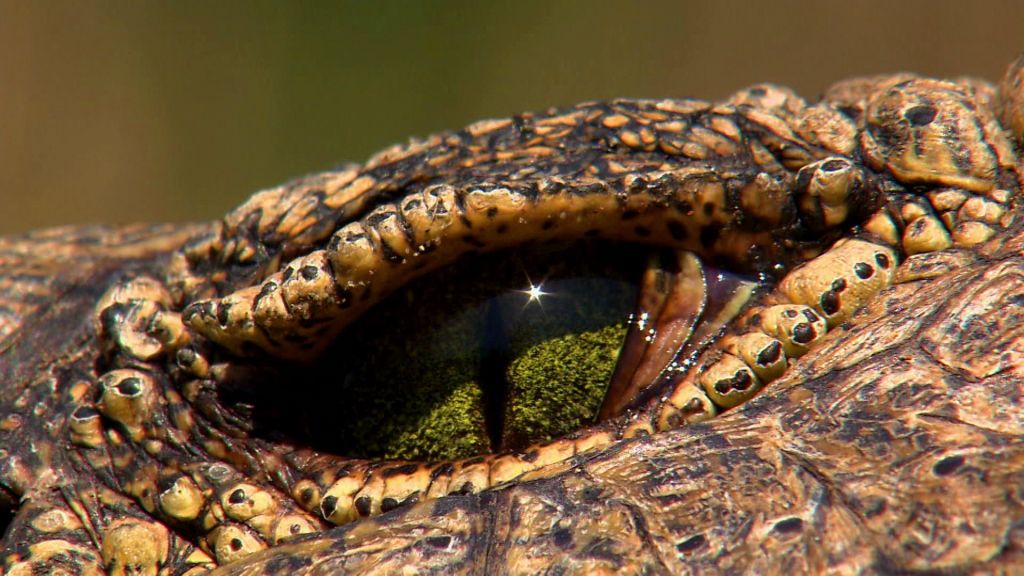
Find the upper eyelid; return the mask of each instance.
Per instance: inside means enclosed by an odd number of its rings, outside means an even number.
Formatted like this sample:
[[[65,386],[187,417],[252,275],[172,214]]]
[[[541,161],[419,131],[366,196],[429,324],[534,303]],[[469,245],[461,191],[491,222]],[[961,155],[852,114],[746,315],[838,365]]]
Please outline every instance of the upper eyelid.
[[[478,122],[458,132],[440,134],[404,145],[398,145],[378,153],[364,165],[348,164],[331,171],[310,175],[258,193],[225,217],[221,226],[209,235],[198,239],[176,256],[170,270],[169,281],[186,300],[228,292],[259,280],[302,252],[322,245],[337,227],[359,217],[390,194],[418,186],[420,182],[455,175],[464,169],[455,162],[462,156],[493,150],[523,151],[530,141],[521,137],[532,127],[550,128],[569,118],[579,119],[580,114],[570,109],[540,115],[524,114],[511,119]],[[612,128],[602,125],[603,119],[625,118],[624,113],[637,113],[628,101],[614,103],[596,103],[578,107],[601,115],[588,122],[595,128],[590,141],[596,149],[616,144],[631,156],[639,153],[624,146],[615,134],[636,132],[631,124],[609,123]],[[650,113],[695,116],[708,112],[713,104],[695,100],[639,103]],[[220,268],[228,277],[214,283],[203,282],[204,272]],[[670,134],[669,142],[684,142],[686,134]],[[665,130],[680,128],[668,120],[660,123]],[[447,164],[430,164],[451,155]],[[689,164],[701,164],[681,156],[680,161]],[[542,165],[535,156],[527,164]]]
[[[536,214],[555,211],[571,222],[585,216],[596,220],[571,234],[591,231],[643,241],[653,234],[658,242],[742,262],[749,259],[749,245],[756,245],[763,268],[792,258],[785,245],[768,232],[772,226],[822,230],[835,224],[816,222],[814,213],[800,213],[784,162],[827,156],[828,151],[809,146],[786,129],[765,144],[743,135],[745,130],[765,130],[766,117],[743,108],[710,108],[687,101],[683,113],[665,103],[619,103],[586,105],[582,110],[533,119],[533,123],[500,125],[488,145],[509,144],[505,152],[498,146],[488,154],[449,135],[459,145],[448,146],[442,138],[412,151],[384,155],[391,164],[370,163],[363,172],[350,173],[341,180],[349,183],[334,195],[359,201],[363,210],[374,195],[386,196],[390,188],[403,181],[412,191],[402,198],[449,195],[445,211],[466,224],[457,235],[448,230],[430,232],[423,215],[407,208],[413,203],[400,199],[380,205],[356,222],[337,232],[323,252],[311,252],[256,288],[244,288],[220,300],[193,304],[184,315],[194,329],[237,353],[258,347],[275,354],[307,356],[329,332],[305,330],[298,321],[332,322],[337,330],[361,308],[363,287],[374,265],[387,272],[388,244],[405,244],[397,258],[404,260],[421,256],[416,250],[437,240],[476,242],[489,247],[501,244],[491,229],[489,242],[468,239],[476,233],[470,221],[487,226],[487,220],[473,204],[492,202],[486,216],[501,212],[509,228],[522,228],[515,221],[533,220],[532,235],[545,236],[546,230]],[[481,176],[463,162],[455,168],[456,182],[440,192],[416,179],[429,179],[430,171],[402,173],[403,161],[419,167],[437,156],[451,162],[470,151],[485,158]],[[585,145],[568,151],[545,148],[523,135],[551,130],[576,131]],[[561,179],[542,169],[535,178],[516,171],[544,166],[546,161],[595,174]],[[329,277],[339,289],[355,291],[331,298],[324,283],[320,288],[303,286],[293,272],[308,269],[318,283]],[[270,198],[292,195],[288,188],[267,192],[239,211],[260,214],[259,222],[267,221],[261,207]],[[243,240],[219,242],[225,252],[261,255]],[[767,210],[749,211],[744,205],[765,194],[775,195]],[[325,204],[326,194],[304,195],[298,206]],[[352,252],[355,238],[366,245],[355,257],[338,256],[337,247]],[[390,216],[396,221],[388,226],[393,240],[381,242],[382,224]],[[370,175],[390,169],[394,182],[383,182]],[[311,303],[293,315],[289,301]],[[642,216],[632,228],[618,225],[632,216]],[[228,222],[257,222],[235,214]],[[485,197],[504,194],[506,204]],[[346,275],[353,268],[364,271],[361,277]],[[420,263],[432,260],[437,255],[423,254]],[[299,221],[289,210],[282,219]],[[822,233],[815,241],[822,243],[830,237]],[[376,288],[374,298],[390,290]],[[363,196],[349,191],[354,185]],[[720,159],[709,164],[708,155]],[[418,218],[418,227],[407,223]]]

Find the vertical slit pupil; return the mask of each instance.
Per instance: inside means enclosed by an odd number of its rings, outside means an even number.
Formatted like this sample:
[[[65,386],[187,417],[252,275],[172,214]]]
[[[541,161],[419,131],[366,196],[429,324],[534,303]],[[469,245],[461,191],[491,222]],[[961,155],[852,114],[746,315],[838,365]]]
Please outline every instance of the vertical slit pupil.
[[[496,302],[492,300],[487,303],[483,321],[482,336],[482,355],[479,373],[479,380],[484,408],[484,421],[492,452],[501,451],[503,442],[505,413],[509,383],[507,377],[507,371],[510,361],[510,350],[506,328],[499,308]]]

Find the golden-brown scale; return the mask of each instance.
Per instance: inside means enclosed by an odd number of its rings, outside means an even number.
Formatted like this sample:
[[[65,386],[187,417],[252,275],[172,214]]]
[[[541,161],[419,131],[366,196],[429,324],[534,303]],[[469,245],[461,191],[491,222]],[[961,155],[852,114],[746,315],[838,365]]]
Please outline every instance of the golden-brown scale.
[[[829,335],[891,284],[933,277],[971,260],[966,251],[1014,227],[1020,186],[1019,156],[1003,128],[1021,137],[1021,59],[1009,71],[998,94],[978,81],[943,82],[902,76],[843,83],[812,106],[782,88],[754,87],[717,106],[695,101],[616,102],[480,124],[381,153],[362,168],[350,167],[262,193],[172,256],[165,284],[142,272],[120,282],[108,279],[90,320],[102,343],[101,374],[80,373],[60,399],[63,415],[53,425],[75,448],[65,454],[50,442],[9,459],[0,473],[0,487],[26,498],[14,531],[31,546],[5,550],[5,569],[14,574],[65,563],[74,572],[156,573],[161,570],[200,570],[211,562],[228,563],[300,535],[425,499],[562,473],[562,489],[573,490],[570,461],[619,441],[707,418],[748,399],[770,380],[788,377],[789,362],[819,346],[837,346]],[[754,304],[665,394],[637,412],[524,452],[439,464],[357,462],[249,439],[248,422],[217,404],[215,388],[245,363],[222,350],[250,353],[253,344],[288,357],[316,349],[310,338],[332,334],[370,304],[345,299],[374,300],[417,274],[469,250],[494,248],[539,237],[579,236],[593,230],[614,238],[648,241],[689,249],[763,270],[797,263],[827,249],[833,228],[853,228],[853,236],[787,274],[775,290]],[[28,394],[12,403],[16,415],[0,421],[0,435],[26,429]],[[785,514],[765,533],[792,534],[814,517]],[[716,536],[695,535],[675,545],[680,556],[699,551]],[[82,478],[73,486],[41,473],[64,466]],[[28,309],[15,307],[0,335],[12,333]],[[936,476],[959,467],[953,455],[933,464]],[[942,362],[958,362],[935,344],[933,354]]]

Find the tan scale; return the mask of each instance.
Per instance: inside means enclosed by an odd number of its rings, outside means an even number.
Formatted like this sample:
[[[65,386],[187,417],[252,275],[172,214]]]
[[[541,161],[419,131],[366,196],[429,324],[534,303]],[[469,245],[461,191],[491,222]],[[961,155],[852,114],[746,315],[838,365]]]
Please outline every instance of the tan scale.
[[[795,358],[801,356],[807,352],[813,344],[823,338],[827,329],[827,324],[825,319],[808,306],[797,304],[772,305],[756,312],[760,318],[759,326],[769,335],[780,341],[788,358]]]
[[[52,573],[55,567],[64,564],[73,559],[81,561],[81,576],[108,576],[109,572],[102,567],[96,553],[95,548],[85,547],[64,539],[57,538],[38,541],[27,546],[24,559],[16,559],[8,565],[1,565],[5,570],[5,576],[35,576]]]
[[[199,576],[208,572],[216,567],[214,559],[201,548],[196,548],[185,558],[185,564],[190,567],[181,576]]]
[[[190,376],[197,378],[204,378],[209,376],[209,371],[210,367],[208,359],[199,353],[194,348],[188,347],[178,349],[175,359],[176,365]]]
[[[892,217],[886,211],[880,211],[873,214],[863,226],[864,231],[877,238],[886,244],[894,246],[900,242],[901,234],[899,229]]]
[[[136,469],[130,471],[130,476],[122,482],[124,492],[135,499],[147,513],[153,514],[157,511],[159,491],[157,487],[157,478],[159,473],[157,461],[148,460]]]
[[[147,327],[147,331],[151,336],[159,341],[162,346],[160,353],[165,354],[175,351],[188,344],[191,338],[190,332],[186,329],[179,313],[163,310],[159,310],[153,317]]]
[[[155,383],[150,375],[142,371],[130,369],[116,369],[100,377],[101,393],[97,408],[103,415],[121,424],[132,440],[141,440],[145,434],[145,426],[149,421],[158,401]]]
[[[856,239],[838,241],[828,252],[790,272],[779,285],[778,292],[793,304],[772,305],[748,310],[747,317],[764,332],[755,331],[737,336],[728,336],[717,345],[726,351],[699,371],[698,380],[701,388],[694,388],[685,378],[660,409],[659,430],[679,424],[678,405],[687,397],[692,407],[700,406],[696,391],[702,389],[712,403],[724,409],[732,408],[750,399],[768,382],[781,376],[788,365],[787,360],[804,354],[826,334],[828,328],[840,324],[873,295],[892,283],[897,264],[895,251],[888,247]],[[818,309],[817,313],[801,303],[811,304]]]
[[[966,200],[956,214],[959,224],[950,227],[954,242],[959,246],[972,246],[988,239],[994,234],[996,228],[1007,228],[1012,220],[1003,204],[981,197],[973,197]]]
[[[779,223],[783,221],[786,204],[785,200],[788,193],[784,182],[770,174],[762,172],[756,176],[754,180],[740,191],[740,205],[747,212],[756,216],[762,220],[774,223]]]
[[[727,100],[727,104],[741,109],[744,107],[772,113],[784,119],[792,119],[804,110],[807,105],[806,101],[793,90],[787,87],[766,83],[762,83],[749,86],[733,93]]]
[[[43,512],[31,520],[30,524],[36,530],[42,533],[55,533],[73,530],[81,528],[82,524],[78,517],[66,510],[61,508],[56,508],[45,512]]]
[[[295,483],[291,490],[291,496],[302,508],[308,512],[314,512],[318,510],[321,499],[321,488],[317,483],[307,478],[303,478]]]
[[[197,315],[190,318],[186,316],[186,322],[195,330],[201,332],[226,328],[230,328],[237,336],[238,347],[236,351],[241,352],[241,342],[249,342],[265,349],[271,348],[273,344],[267,338],[264,332],[258,329],[251,318],[255,303],[263,290],[263,286],[258,285],[239,290],[224,297],[210,310],[210,314]],[[273,284],[280,287],[273,277],[266,284]],[[282,302],[281,309],[285,308]],[[288,316],[282,316],[282,320]]]
[[[228,518],[243,522],[253,517],[267,513],[276,508],[276,503],[271,495],[265,490],[249,483],[242,483],[230,486],[221,493],[220,498],[221,507]]]
[[[715,362],[701,372],[699,378],[701,385],[711,401],[722,408],[732,408],[752,398],[763,386],[762,382],[747,363],[734,355],[725,353]]]
[[[952,238],[952,231],[958,226],[958,216],[956,212],[943,212],[938,215],[938,219],[944,226],[947,231]]]
[[[475,458],[454,463],[454,469],[448,482],[448,494],[458,494],[475,493],[489,486],[490,471],[488,462],[486,458]]]
[[[951,236],[954,243],[957,247],[971,247],[986,241],[990,239],[997,232],[992,227],[983,223],[970,221],[958,223],[952,232]]]
[[[982,197],[974,196],[965,200],[961,206],[958,213],[959,218],[963,220],[974,220],[990,224],[998,224],[1002,218],[1005,212],[1004,207],[998,203]]]
[[[912,220],[905,228],[901,242],[901,246],[908,255],[944,250],[952,247],[953,243],[949,233],[943,223],[937,218],[929,213]]]
[[[523,459],[522,455],[516,454],[504,454],[494,457],[490,464],[490,481],[492,485],[499,485],[508,482],[521,476],[537,468],[533,463]]]
[[[806,193],[800,200],[804,212],[820,212],[825,226],[837,226],[846,221],[850,211],[849,199],[854,191],[864,186],[864,178],[863,169],[852,163],[849,159],[841,157],[830,157],[809,164],[800,170],[797,176],[797,186],[805,182]]]
[[[539,468],[568,459],[576,454],[576,443],[571,440],[563,438],[559,438],[533,447],[526,452],[526,457],[530,458],[535,466]]]
[[[388,263],[389,253],[405,262],[429,246],[434,247],[433,268],[465,249],[456,241],[440,246],[440,237],[424,236],[421,232],[451,237],[469,233],[475,228],[509,226],[525,234],[527,229],[516,224],[524,212],[523,196],[501,188],[493,190],[471,190],[464,193],[463,202],[465,209],[460,218],[446,217],[446,228],[438,229],[429,219],[403,218],[409,232],[400,230],[396,221],[400,218],[393,207],[385,206],[372,211],[363,223],[352,223],[339,230],[326,255],[316,251],[304,259],[319,259],[313,267],[304,262],[294,263],[286,269],[287,281],[281,273],[266,281],[264,287],[251,287],[224,298],[215,308],[198,306],[189,317],[192,325],[212,336],[223,334],[224,328],[231,328],[233,341],[248,341],[270,350],[280,351],[283,342],[270,343],[257,327],[274,328],[285,325],[296,331],[295,320],[307,321],[336,316],[342,305],[332,287],[298,282],[290,293],[282,282],[296,282],[295,270],[322,270],[326,269],[325,256],[330,259],[331,275],[323,274],[325,280],[331,278],[339,284],[337,292],[352,293],[352,299],[363,301],[360,295],[374,287],[378,297],[389,292],[395,284],[408,279],[411,270],[401,269],[393,262]],[[607,202],[607,198],[595,195],[585,200],[566,204],[567,208],[592,214],[609,213],[610,204],[603,208],[587,208],[587,201]],[[260,299],[274,296],[272,286],[280,286],[284,303],[263,305]],[[557,194],[547,199],[552,213],[567,212],[555,208],[560,200]],[[501,239],[508,244],[519,243],[528,236],[507,235]],[[565,222],[576,227],[582,224],[570,216]],[[354,307],[348,314],[355,315],[367,306]],[[415,205],[413,212],[424,211],[424,203]],[[417,230],[416,224],[428,223],[425,231]],[[336,332],[340,327],[336,317],[331,328]],[[254,303],[251,316],[247,312],[250,301]],[[423,273],[431,268],[422,266],[416,273]],[[306,337],[306,345],[315,345]]]
[[[268,545],[255,533],[243,525],[227,524],[218,527],[211,532],[206,538],[218,564],[222,565],[237,561],[256,552],[266,549]]]
[[[923,253],[907,257],[897,269],[893,284],[899,284],[946,275],[967,267],[977,261],[977,257],[969,251],[961,250],[952,250],[941,252]]]
[[[133,300],[127,303],[121,304],[123,320],[117,324],[116,333],[108,336],[122,352],[141,360],[150,360],[164,353],[168,347],[165,342],[154,334],[153,326],[162,314],[160,305],[152,300]],[[186,331],[182,329],[177,332],[182,335]]]
[[[405,464],[390,468],[382,468],[375,471],[380,474],[384,481],[381,498],[383,508],[388,509],[404,502],[417,501],[423,499],[430,485],[431,480],[430,467],[424,464],[415,463],[413,464]]]
[[[198,518],[206,504],[206,497],[193,480],[189,476],[182,475],[170,482],[168,488],[159,493],[157,498],[159,509],[166,516],[181,522],[190,522]]]
[[[799,113],[796,119],[796,131],[811,142],[818,144],[836,153],[847,156],[851,155],[856,150],[858,131],[855,122],[848,116],[842,113],[828,102],[821,102],[807,107]]]
[[[169,534],[166,528],[161,524],[133,519],[127,519],[104,529],[101,550],[104,567],[111,576],[157,576],[168,559],[169,547]]]
[[[355,504],[355,497],[366,481],[361,474],[360,476],[345,476],[338,479],[323,493],[318,505],[321,515],[324,519],[338,525],[344,524],[356,520],[359,516]]]
[[[361,517],[367,517],[379,515],[382,511],[382,505],[384,496],[385,480],[379,472],[379,468],[375,467],[367,476],[363,484],[353,496],[353,505],[357,514]]]
[[[919,218],[933,214],[933,210],[921,199],[913,196],[908,198],[901,198],[896,202],[899,206],[899,213],[904,223],[908,224]]]
[[[393,466],[375,467],[365,479],[342,478],[329,489],[324,498],[334,495],[333,510],[323,510],[324,517],[336,523],[343,523],[355,519],[345,503],[350,501],[358,516],[376,515],[380,513],[382,505],[389,500],[388,508],[418,494],[425,498],[434,498],[454,493],[474,493],[512,480],[549,465],[563,462],[577,453],[578,441],[561,439],[534,447],[525,454],[505,454],[473,458],[444,465],[448,472],[437,473],[434,468],[421,465],[397,463]],[[597,434],[593,441],[582,444],[590,450],[609,442],[607,434]],[[353,492],[360,483],[359,489]]]
[[[430,466],[431,481],[425,493],[425,498],[430,499],[439,498],[449,494],[449,488],[451,477],[451,472],[455,471],[452,463],[442,462],[436,463]]]
[[[97,304],[94,322],[97,333],[102,334],[104,330],[103,319],[107,313],[117,313],[118,321],[109,325],[116,333],[105,335],[122,352],[140,360],[149,360],[175,350],[188,343],[190,336],[178,313],[169,311],[172,301],[170,294],[164,284],[148,276],[142,276],[116,285],[107,291]]]
[[[575,448],[575,453],[579,454],[599,450],[608,446],[615,442],[616,438],[610,431],[597,429],[586,433],[581,433],[578,437],[574,438]]]
[[[932,191],[927,194],[928,199],[933,208],[941,213],[957,211],[964,203],[968,198],[973,197],[969,193],[963,190],[955,188],[946,188]]]
[[[321,526],[313,522],[310,518],[297,514],[288,514],[280,517],[275,521],[271,528],[271,542],[275,545],[305,534],[313,533],[320,530]]]
[[[880,290],[892,284],[897,270],[897,253],[890,247],[856,239],[841,240],[827,252],[792,271],[780,282],[779,290],[790,302],[812,304],[828,323],[821,326],[820,319],[797,306],[778,305],[767,307],[747,314],[760,316],[760,326],[767,334],[749,333],[739,337],[727,337],[722,345],[728,352],[700,372],[699,380],[710,399],[723,408],[733,407],[752,397],[762,384],[756,371],[761,366],[755,355],[779,335],[785,354],[772,354],[777,367],[765,376],[765,381],[779,377],[785,370],[787,356],[795,357],[803,354],[832,327],[841,323]],[[913,203],[903,205],[903,217],[922,219],[931,216],[927,210]],[[686,386],[679,386],[684,392],[691,389]],[[671,410],[663,409],[663,414],[670,414]]]
[[[752,331],[737,336],[727,335],[723,341],[723,347],[726,352],[744,361],[762,382],[767,383],[779,378],[784,372],[788,366],[787,359],[780,341],[760,331]]]
[[[90,406],[81,406],[70,415],[68,426],[70,440],[77,445],[89,448],[95,448],[101,446],[104,441],[103,427],[99,412]]]
[[[456,189],[448,185],[429,186],[420,193],[410,195],[401,201],[401,212],[413,234],[414,252],[409,257],[414,259],[437,246],[443,237],[444,231],[459,225]],[[334,260],[336,264],[344,249],[340,244],[335,251],[336,255]],[[345,239],[342,235],[336,233],[334,238]],[[514,198],[508,199],[518,204],[520,201]]]
[[[1008,159],[993,152],[1003,148],[1011,149],[1004,133],[991,130],[996,125],[990,111],[973,103],[971,93],[953,82],[924,79],[915,79],[873,94],[865,111],[866,130],[862,131],[862,149],[873,168],[887,170],[902,182],[958,187],[975,192],[983,192],[994,188],[993,177],[1000,168],[1009,169]],[[969,155],[969,162],[958,162],[956,156],[965,152]],[[884,140],[875,135],[885,132]]]
[[[691,379],[684,378],[681,383],[677,384],[663,403],[659,410],[656,425],[656,430],[667,430],[683,424],[690,424],[708,420],[717,415],[718,409],[699,385]],[[648,434],[654,433],[655,428],[648,423],[641,421],[629,426],[624,433],[624,437],[634,437],[625,435],[631,432],[634,427]]]
[[[846,320],[880,290],[892,284],[898,262],[896,251],[889,247],[858,239],[839,240],[826,254],[791,271],[779,284],[779,290],[792,302],[811,306],[826,319],[829,328],[833,328]]]
[[[115,304],[126,304],[132,301],[140,300],[151,301],[163,308],[170,307],[173,301],[172,297],[165,284],[159,280],[147,275],[139,275],[126,282],[117,283],[105,292],[95,306],[94,326],[97,333],[101,332],[100,317],[103,311]]]
[[[338,245],[337,251],[329,251],[336,279],[341,283],[339,290],[352,292],[351,299],[362,300],[357,296],[370,288],[372,280],[378,291],[385,290],[396,272],[376,259],[381,257],[374,245],[369,228],[361,224],[350,224],[335,235],[339,242],[332,242],[332,246]],[[458,237],[465,224],[453,215],[454,191],[442,189],[432,189],[422,197],[432,199],[433,205],[418,196],[413,198],[416,208],[403,213],[414,238],[417,252],[402,257],[415,258],[416,254],[440,243],[438,238],[441,234]],[[526,209],[521,196],[505,189],[491,191],[472,191],[465,196],[466,217],[478,221],[473,230],[485,230],[489,218],[490,227],[512,226]],[[569,196],[553,195],[545,198],[547,213],[558,214],[562,230],[558,234],[580,234],[588,223],[584,215],[613,212],[613,206],[602,199],[590,208]],[[699,211],[695,221],[723,223],[724,191],[720,185],[711,181],[685,194],[693,195],[693,201],[707,207],[715,207],[710,214],[705,210]],[[520,227],[513,227],[523,236],[505,235],[503,242],[516,243],[526,241],[539,232]],[[439,205],[440,219],[427,215]],[[368,305],[361,303],[351,307],[353,311],[360,311]],[[636,208],[643,211],[647,200],[643,200]],[[645,220],[640,220],[644,224],[655,225]],[[326,308],[337,304],[325,303]],[[538,220],[539,227],[546,220]],[[371,276],[368,271],[377,271]]]

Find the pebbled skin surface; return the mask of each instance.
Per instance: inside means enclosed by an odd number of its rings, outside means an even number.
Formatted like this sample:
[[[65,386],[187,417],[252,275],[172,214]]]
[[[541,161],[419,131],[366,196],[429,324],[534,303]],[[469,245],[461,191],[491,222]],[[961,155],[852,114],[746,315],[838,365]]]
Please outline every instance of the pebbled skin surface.
[[[258,552],[219,570],[225,574],[450,572],[483,573],[796,573],[1013,572],[1024,569],[1024,411],[1024,306],[1024,234],[1019,220],[972,249],[936,251],[916,263],[939,274],[897,284],[879,293],[754,400],[714,420],[626,441],[546,467],[540,475],[476,494],[450,496],[405,507]],[[160,523],[136,502],[116,463],[127,444],[107,443],[111,467],[98,466],[67,440],[68,415],[91,394],[104,354],[96,329],[95,307],[109,287],[142,274],[164,277],[174,257],[191,240],[221,233],[221,223],[188,227],[60,229],[0,241],[0,495],[0,509],[16,510],[3,540],[4,571],[29,574],[27,562],[45,559],[45,569],[70,573],[182,573],[209,568],[193,542]],[[150,548],[122,546],[122,565],[108,559],[117,527],[148,526],[164,557],[151,563]],[[214,265],[198,274],[210,284],[240,277],[228,262],[219,281]],[[282,250],[300,253],[309,242],[300,235]],[[125,542],[146,540],[131,532]]]

